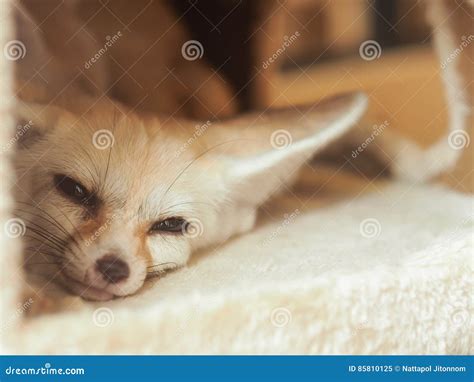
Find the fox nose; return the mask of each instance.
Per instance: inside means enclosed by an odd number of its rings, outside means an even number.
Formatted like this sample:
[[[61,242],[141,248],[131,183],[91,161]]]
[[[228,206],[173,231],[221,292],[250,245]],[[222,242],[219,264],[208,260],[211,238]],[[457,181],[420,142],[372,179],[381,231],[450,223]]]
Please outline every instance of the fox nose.
[[[127,263],[116,256],[112,254],[109,254],[104,256],[96,261],[96,268],[98,272],[100,272],[104,280],[113,284],[115,284],[128,278],[130,273],[129,267]]]

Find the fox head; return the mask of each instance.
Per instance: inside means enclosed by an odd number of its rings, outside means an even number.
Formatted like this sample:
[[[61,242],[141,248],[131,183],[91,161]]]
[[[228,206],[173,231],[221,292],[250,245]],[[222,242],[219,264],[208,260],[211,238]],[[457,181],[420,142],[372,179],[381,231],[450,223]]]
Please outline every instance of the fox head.
[[[135,293],[142,287],[146,278],[168,269],[183,266],[195,249],[225,241],[230,237],[250,230],[254,224],[258,207],[285,183],[290,181],[303,163],[352,126],[364,112],[367,101],[362,93],[353,93],[331,98],[314,105],[249,114],[222,121],[196,122],[163,117],[139,116],[111,102],[100,103],[83,113],[73,113],[57,107],[23,103],[18,106],[18,119],[28,121],[18,139],[19,149],[16,155],[17,182],[17,214],[26,226],[25,262],[28,270],[51,275],[74,293],[91,300],[106,300]]]

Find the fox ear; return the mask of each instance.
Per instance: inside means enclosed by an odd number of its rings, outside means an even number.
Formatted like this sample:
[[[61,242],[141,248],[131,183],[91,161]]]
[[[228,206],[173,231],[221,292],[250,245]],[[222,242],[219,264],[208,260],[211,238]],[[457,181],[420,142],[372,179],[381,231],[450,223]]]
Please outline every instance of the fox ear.
[[[310,159],[316,153],[343,134],[354,125],[363,114],[367,106],[367,98],[363,93],[358,92],[331,97],[313,105],[269,111],[260,114],[256,113],[234,119],[226,122],[216,130],[220,131],[223,136],[229,137],[229,130],[235,138],[235,144],[229,145],[227,149],[221,150],[221,160],[224,160],[225,166],[222,171],[226,188],[230,190],[233,200],[241,199],[242,203],[257,205],[263,202],[285,182],[289,181],[306,160]]]

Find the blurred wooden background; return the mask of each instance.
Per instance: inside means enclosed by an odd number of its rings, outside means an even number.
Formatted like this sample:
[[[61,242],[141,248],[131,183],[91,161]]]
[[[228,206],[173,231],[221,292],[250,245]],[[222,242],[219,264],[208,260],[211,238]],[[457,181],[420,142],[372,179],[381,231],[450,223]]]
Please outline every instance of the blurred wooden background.
[[[375,40],[384,47],[391,47],[410,44],[422,44],[429,41],[430,29],[425,20],[425,3],[418,0],[396,0],[392,1],[382,0],[369,1],[365,0],[288,0],[283,6],[283,13],[285,35],[290,35],[298,31],[302,35],[288,48],[286,65],[291,67],[292,63],[304,64],[313,63],[316,57],[322,59],[339,57],[357,53],[360,45],[364,41],[370,39]]]

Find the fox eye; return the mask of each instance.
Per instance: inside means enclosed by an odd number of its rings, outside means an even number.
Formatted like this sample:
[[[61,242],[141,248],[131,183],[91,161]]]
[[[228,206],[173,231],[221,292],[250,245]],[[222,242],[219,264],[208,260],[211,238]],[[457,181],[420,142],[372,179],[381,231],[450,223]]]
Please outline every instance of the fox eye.
[[[54,184],[57,190],[65,196],[74,202],[79,204],[88,205],[92,205],[95,200],[94,196],[81,184],[73,179],[65,175],[58,174],[54,176]]]
[[[184,218],[178,217],[172,217],[157,222],[152,225],[148,233],[162,232],[171,233],[185,233],[187,228],[188,223]]]

